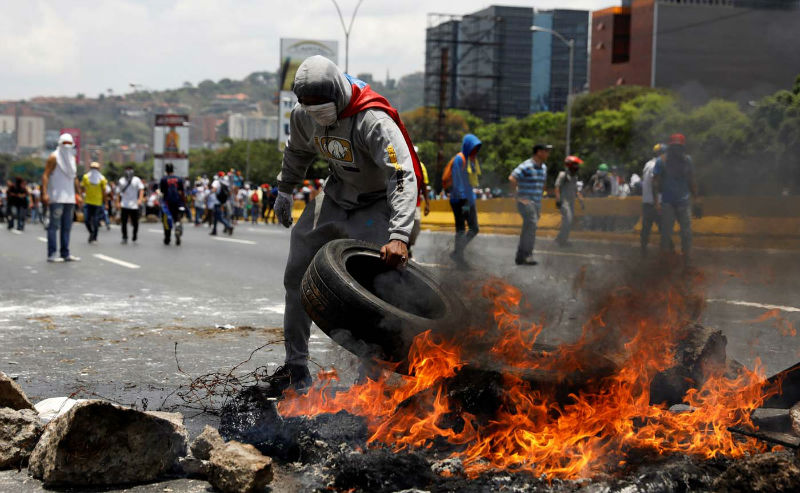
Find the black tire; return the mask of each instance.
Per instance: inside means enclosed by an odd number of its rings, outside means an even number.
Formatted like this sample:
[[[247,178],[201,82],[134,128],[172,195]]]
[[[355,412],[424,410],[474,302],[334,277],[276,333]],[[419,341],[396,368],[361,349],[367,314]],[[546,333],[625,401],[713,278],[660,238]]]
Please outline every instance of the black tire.
[[[301,288],[303,306],[313,321],[331,338],[346,349],[362,358],[371,358],[390,363],[398,373],[408,373],[407,357],[412,341],[417,334],[430,330],[436,333],[444,333],[459,328],[464,329],[465,308],[457,297],[446,295],[435,280],[417,264],[411,262],[401,271],[388,268],[380,258],[380,247],[366,242],[348,239],[331,241],[318,251],[302,279]]]

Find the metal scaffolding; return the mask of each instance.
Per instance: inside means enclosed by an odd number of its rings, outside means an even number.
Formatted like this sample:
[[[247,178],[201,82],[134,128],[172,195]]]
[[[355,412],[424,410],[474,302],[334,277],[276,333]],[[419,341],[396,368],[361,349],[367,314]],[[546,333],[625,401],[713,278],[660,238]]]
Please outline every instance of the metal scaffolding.
[[[496,121],[500,114],[500,100],[498,88],[502,79],[500,65],[505,35],[505,24],[502,17],[429,13],[427,17],[426,42],[425,86],[424,100],[425,108],[437,108],[437,122],[435,131],[437,146],[436,188],[440,186],[440,178],[444,163],[443,153],[445,110],[451,108],[466,110],[488,121]],[[426,135],[432,135],[431,129],[426,129]]]

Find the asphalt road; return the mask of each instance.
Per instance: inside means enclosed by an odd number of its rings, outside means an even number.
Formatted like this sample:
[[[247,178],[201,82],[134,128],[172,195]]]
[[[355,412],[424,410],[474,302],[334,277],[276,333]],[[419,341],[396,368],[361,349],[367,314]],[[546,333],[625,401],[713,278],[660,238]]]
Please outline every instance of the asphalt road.
[[[279,226],[239,224],[233,236],[209,237],[207,228],[187,226],[183,246],[163,246],[160,224],[141,224],[138,244],[121,245],[119,227],[101,231],[98,243],[89,246],[84,226],[73,226],[72,253],[83,258],[77,263],[47,264],[45,232],[40,226],[29,225],[22,235],[0,229],[0,370],[15,376],[33,401],[55,396],[102,397],[124,404],[153,409],[184,404],[172,391],[201,374],[227,370],[248,359],[254,349],[267,344],[238,369],[244,373],[262,365],[274,370],[282,361],[283,271],[289,244],[289,231]],[[791,329],[800,325],[800,253],[727,249],[697,250],[694,264],[705,275],[704,293],[707,303],[700,322],[723,331],[728,339],[728,355],[749,366],[759,357],[770,374],[800,361],[800,342]],[[635,245],[610,242],[576,241],[571,249],[558,249],[551,240],[539,238],[536,254],[540,266],[519,268],[512,263],[517,237],[480,234],[468,249],[474,279],[497,276],[521,288],[528,297],[535,317],[546,322],[542,337],[547,343],[575,338],[599,295],[624,284],[629,275],[646,268]],[[453,267],[446,259],[452,244],[452,234],[423,232],[415,251],[415,260],[443,277],[453,274]],[[343,385],[354,379],[355,359],[315,328],[311,340],[312,359],[321,366],[337,366],[343,373]],[[207,423],[216,423],[214,417],[181,407],[193,436]],[[25,473],[0,473],[0,489],[21,486]],[[190,491],[201,485],[183,481],[175,491]],[[38,485],[28,483],[27,491],[38,491]],[[756,321],[771,309],[774,316]]]

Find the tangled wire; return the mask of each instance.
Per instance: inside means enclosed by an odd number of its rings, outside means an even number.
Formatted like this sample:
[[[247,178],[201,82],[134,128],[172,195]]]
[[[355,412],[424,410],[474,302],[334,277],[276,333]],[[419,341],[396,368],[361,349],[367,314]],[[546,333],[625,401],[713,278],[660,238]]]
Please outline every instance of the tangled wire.
[[[250,371],[240,373],[239,368],[251,361],[255,353],[269,346],[283,342],[283,338],[268,342],[252,351],[246,359],[226,371],[210,372],[194,378],[182,369],[178,357],[178,342],[174,346],[174,354],[178,372],[190,379],[190,383],[181,385],[165,397],[160,407],[163,410],[174,410],[179,407],[191,409],[198,411],[198,415],[206,413],[213,414],[218,414],[224,405],[244,388],[255,385],[260,381],[265,381],[268,375],[268,367],[260,366]],[[167,402],[173,395],[181,402],[170,406],[166,406]]]

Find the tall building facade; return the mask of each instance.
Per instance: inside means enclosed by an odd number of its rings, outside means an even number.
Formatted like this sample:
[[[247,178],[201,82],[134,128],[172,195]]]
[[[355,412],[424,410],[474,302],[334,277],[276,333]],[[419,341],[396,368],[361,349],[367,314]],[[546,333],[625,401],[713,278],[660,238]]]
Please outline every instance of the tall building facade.
[[[230,138],[236,140],[276,139],[278,132],[278,121],[276,116],[265,117],[257,116],[248,116],[240,114],[231,114],[228,120],[228,133]]]
[[[45,121],[43,117],[31,116],[20,116],[17,120],[17,147],[21,149],[39,149],[44,147],[45,143]]]
[[[506,117],[523,117],[532,112],[549,110],[559,111],[565,108],[568,90],[569,54],[568,47],[548,34],[531,32],[530,27],[535,24],[555,30],[569,39],[575,39],[575,69],[573,87],[578,92],[586,85],[587,66],[588,12],[567,10],[535,11],[531,8],[493,5],[485,9],[462,16],[429,15],[426,33],[425,106],[465,109],[487,121],[498,121]]]
[[[619,7],[594,12],[592,18],[591,78],[590,89],[594,91],[617,85],[640,85],[672,89],[691,101],[701,103],[717,97],[746,102],[791,86],[800,71],[800,51],[796,33],[800,20],[800,0],[697,0],[690,2],[683,0],[632,0]]]
[[[569,92],[569,48],[565,43],[546,32],[533,32],[530,112],[547,111],[561,111],[565,109]],[[555,31],[574,43],[573,77],[572,88],[573,94],[582,92],[586,87],[588,74],[588,61],[589,11],[563,10],[558,9],[550,11],[535,11],[533,17],[533,25]]]

